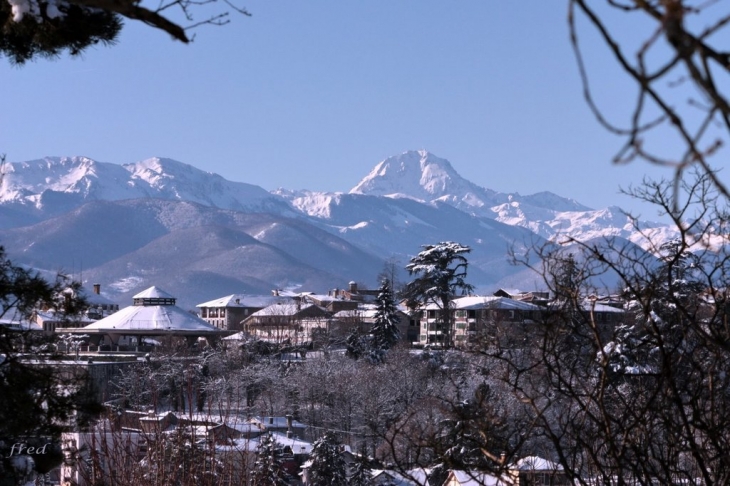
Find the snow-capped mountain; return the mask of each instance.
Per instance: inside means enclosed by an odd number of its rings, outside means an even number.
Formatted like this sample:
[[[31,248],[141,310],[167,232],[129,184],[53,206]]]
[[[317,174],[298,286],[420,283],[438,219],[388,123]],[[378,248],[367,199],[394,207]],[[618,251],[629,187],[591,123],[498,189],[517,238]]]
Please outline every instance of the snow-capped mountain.
[[[164,158],[151,158],[140,162],[121,165],[101,162],[85,157],[47,157],[43,159],[27,162],[5,163],[0,186],[0,202],[3,206],[28,209],[59,214],[88,201],[97,200],[111,201],[141,198],[153,198],[188,201],[222,209],[267,211],[281,214],[292,213],[281,200],[260,187],[245,183],[228,181],[219,175],[202,171],[190,165]]]
[[[615,236],[643,244],[631,221],[616,207],[593,211],[575,201],[546,192],[525,196],[497,192],[477,185],[461,177],[449,162],[425,151],[409,151],[382,161],[347,194],[281,189],[270,192],[250,184],[234,182],[173,160],[156,158],[125,165],[98,162],[84,157],[49,157],[41,160],[5,164],[0,182],[0,242],[15,262],[45,269],[83,269],[84,280],[93,279],[122,304],[126,295],[151,285],[163,285],[189,304],[242,290],[260,292],[276,287],[301,285],[303,290],[325,291],[353,280],[373,284],[384,260],[395,260],[403,264],[424,244],[442,241],[458,241],[471,247],[469,279],[484,290],[498,286],[538,289],[535,276],[507,262],[509,249],[519,251],[567,235],[585,241]],[[662,240],[674,236],[669,227],[643,225]]]
[[[472,215],[492,219],[509,225],[524,227],[546,239],[557,239],[568,236],[581,240],[586,240],[598,237],[617,236],[635,241],[640,244],[633,221],[617,206],[595,211],[575,201],[549,192],[543,192],[526,196],[515,193],[502,193],[481,187],[461,177],[447,160],[438,157],[426,151],[408,151],[400,155],[391,157],[381,162],[351,190],[350,194],[363,194],[393,198],[408,198],[431,204],[445,203]],[[300,210],[312,215],[320,216],[328,212],[324,206],[332,201],[323,194],[309,193],[304,196],[294,197],[291,202]],[[666,225],[642,222],[641,227],[659,229]]]

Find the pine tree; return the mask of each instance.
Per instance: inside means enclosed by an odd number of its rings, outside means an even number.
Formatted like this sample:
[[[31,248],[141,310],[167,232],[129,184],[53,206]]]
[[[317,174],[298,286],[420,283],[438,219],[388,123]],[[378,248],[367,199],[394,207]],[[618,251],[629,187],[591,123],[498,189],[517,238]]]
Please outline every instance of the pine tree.
[[[280,462],[276,450],[276,444],[270,432],[261,436],[259,440],[259,444],[256,450],[257,458],[254,468],[252,482],[252,486],[267,486],[284,484],[279,476]]]
[[[348,483],[351,486],[365,486],[369,485],[372,478],[372,475],[370,467],[370,461],[365,448],[365,443],[362,443],[358,453],[357,459],[353,465],[353,470]]]
[[[374,326],[371,331],[373,338],[372,345],[375,350],[387,350],[394,346],[398,341],[400,337],[400,333],[398,328],[399,318],[396,307],[390,282],[388,279],[384,279],[379,289],[378,295],[376,299],[376,310]]]
[[[314,443],[310,457],[311,462],[310,471],[310,481],[313,486],[343,486],[348,484],[345,463],[341,456],[339,444],[333,432],[328,432]]]
[[[458,293],[465,294],[470,292],[474,287],[466,282],[468,262],[464,255],[472,250],[468,247],[458,243],[446,241],[431,245],[423,245],[423,250],[413,257],[406,267],[410,275],[418,275],[415,279],[406,285],[403,293],[409,300],[423,304],[434,303],[440,308],[441,318],[441,329],[443,333],[443,344],[448,348],[451,344],[453,333],[453,322],[449,306],[454,295]]]
[[[356,326],[348,336],[346,340],[346,355],[351,358],[357,360],[365,354],[367,347],[359,330],[358,330]]]
[[[49,14],[51,7],[41,1],[42,6],[35,16],[29,12],[19,18],[14,13],[11,2],[0,1],[0,56],[7,56],[14,64],[22,64],[37,57],[57,58],[65,49],[72,55],[78,55],[88,47],[99,43],[112,44],[123,26],[119,15],[111,12],[68,3],[58,8],[58,15]]]

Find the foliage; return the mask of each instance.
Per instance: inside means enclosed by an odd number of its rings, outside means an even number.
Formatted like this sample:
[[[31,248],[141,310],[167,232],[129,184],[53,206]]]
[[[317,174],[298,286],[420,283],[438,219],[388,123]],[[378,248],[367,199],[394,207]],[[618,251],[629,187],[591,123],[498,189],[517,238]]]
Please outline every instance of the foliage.
[[[716,231],[728,225],[728,214],[713,195],[714,182],[706,174],[701,173],[681,186],[688,202],[681,213],[672,212],[677,200],[673,182],[647,183],[634,193],[652,202],[675,218],[679,238],[665,245],[654,245],[649,237],[645,244],[654,254],[637,254],[631,244],[612,239],[604,245],[576,243],[581,250],[580,293],[587,295],[589,279],[612,271],[621,276],[627,313],[624,322],[614,326],[596,320],[591,303],[568,318],[562,313],[551,313],[541,327],[535,329],[529,349],[490,349],[484,353],[498,358],[507,366],[504,381],[537,418],[530,434],[560,462],[569,478],[580,484],[610,483],[617,478],[642,484],[726,484],[730,479],[730,462],[723,452],[730,444],[730,358],[730,334],[727,327],[727,290],[730,286],[730,257],[726,249],[726,233]],[[549,263],[552,256],[563,258],[554,249],[543,254]]]
[[[149,438],[149,442],[147,455],[141,463],[142,476],[145,483],[163,486],[216,485],[222,472],[223,466],[220,461],[206,451],[205,446],[198,443],[192,429],[179,427],[170,433],[158,433]]]
[[[261,436],[256,451],[257,458],[252,475],[252,486],[272,486],[281,484],[285,484],[280,477],[280,461],[276,449],[277,445],[270,433]]]
[[[78,55],[90,46],[100,43],[113,44],[122,28],[122,18],[139,21],[170,34],[173,38],[186,43],[191,40],[186,31],[190,28],[203,24],[223,25],[228,22],[229,9],[244,15],[250,15],[247,11],[226,1],[224,9],[202,21],[193,23],[194,10],[205,4],[214,4],[216,0],[201,2],[190,0],[170,0],[149,7],[138,0],[2,0],[0,4],[0,54],[8,57],[13,63],[21,64],[39,57],[53,58],[66,50],[72,55]],[[176,9],[181,13],[184,21],[193,24],[185,27],[169,13]]]
[[[4,0],[0,3],[0,55],[7,56],[14,64],[22,64],[37,57],[53,58],[59,56],[64,49],[72,55],[78,55],[88,47],[100,43],[113,44],[123,26],[119,16],[111,12],[87,8],[79,5],[66,4],[59,7],[63,15],[51,19],[47,14],[47,3],[42,3],[43,8],[40,22],[31,15],[26,15],[19,21],[14,21],[12,7],[8,1]]]
[[[439,307],[443,329],[445,336],[444,346],[450,347],[453,333],[451,318],[451,314],[448,310],[453,296],[459,294],[463,295],[473,290],[473,286],[466,282],[468,262],[464,254],[469,253],[472,249],[455,242],[443,242],[436,244],[424,245],[422,251],[412,258],[406,268],[410,275],[418,276],[406,285],[403,293],[406,298],[413,302],[419,302],[423,304],[434,303]]]
[[[321,438],[314,442],[310,458],[309,476],[310,482],[313,486],[339,486],[347,484],[345,462],[341,456],[340,447],[335,435],[331,432],[327,432]]]
[[[372,346],[377,349],[386,350],[395,345],[400,340],[400,332],[398,326],[400,320],[394,299],[390,281],[385,278],[380,287],[375,301],[376,307],[375,320],[374,325],[371,331],[372,337]]]
[[[345,346],[346,344],[346,355],[351,358],[356,360],[362,357],[367,352],[368,346],[364,336],[362,336],[358,328],[355,326],[346,339]]]
[[[88,418],[97,411],[83,374],[70,371],[62,372],[58,366],[54,366],[53,344],[50,340],[31,331],[13,329],[7,325],[0,325],[0,409],[5,420],[0,420],[0,477],[12,485],[16,469],[10,464],[16,460],[11,454],[12,445],[22,443],[34,446],[58,441],[60,433],[65,426],[75,423],[79,426],[85,426]],[[51,284],[39,275],[12,263],[0,246],[0,318],[21,323],[21,328],[28,326],[29,320],[34,310],[47,309],[61,319],[70,318],[84,308],[85,302],[74,291],[79,289],[79,284],[60,276]],[[36,460],[36,471],[42,461]]]
[[[367,454],[365,443],[362,442],[352,468],[348,484],[351,486],[368,486],[372,478],[372,474],[370,466],[370,459]]]

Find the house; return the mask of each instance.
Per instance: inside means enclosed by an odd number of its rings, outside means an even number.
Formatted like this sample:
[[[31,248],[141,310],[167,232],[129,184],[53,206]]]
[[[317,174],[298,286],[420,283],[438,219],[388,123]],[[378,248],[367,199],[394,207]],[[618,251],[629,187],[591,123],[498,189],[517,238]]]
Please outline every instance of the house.
[[[266,307],[275,303],[278,299],[272,296],[253,296],[241,294],[233,294],[196,305],[200,310],[200,317],[207,322],[219,329],[240,331],[243,330],[242,321],[254,313]]]
[[[60,468],[60,481],[62,485],[90,486],[115,477],[118,471],[124,470],[133,461],[138,461],[144,456],[145,446],[145,435],[135,430],[113,430],[107,426],[97,426],[90,432],[63,432],[61,439],[61,445],[64,458]]]
[[[329,313],[320,306],[295,301],[293,302],[273,304],[252,314],[242,322],[243,329],[249,335],[256,338],[275,342],[303,342],[311,340],[313,329],[318,328],[326,329]]]
[[[385,469],[377,469],[371,471],[372,479],[369,484],[373,486],[418,486],[422,484],[427,484],[425,474],[422,479],[409,473],[408,472],[407,476],[393,470]],[[422,469],[416,472],[421,473]]]
[[[305,437],[307,427],[305,424],[295,420],[291,414],[286,416],[258,416],[250,419],[246,422],[260,428],[263,432],[278,433],[282,434],[286,437],[295,438],[301,438]]]
[[[358,305],[357,301],[346,299],[341,295],[335,292],[336,295],[309,294],[304,297],[304,301],[317,305],[326,309],[330,313],[336,313],[340,311],[357,309]]]
[[[337,336],[344,337],[350,334],[356,326],[360,332],[364,334],[368,333],[375,323],[377,308],[374,304],[359,304],[358,308],[351,310],[345,310],[335,313],[332,317],[333,323],[331,333]],[[402,342],[411,343],[418,339],[418,328],[415,323],[407,313],[407,309],[403,306],[398,306],[397,313],[399,320],[398,327]]]
[[[4,330],[21,332],[32,331],[41,332],[43,331],[43,327],[37,323],[34,319],[25,317],[16,307],[2,308],[2,315],[0,315],[0,325]]]
[[[523,291],[516,289],[507,289],[501,288],[493,293],[493,296],[498,297],[503,297],[515,300],[530,302],[537,304],[543,304],[549,301],[550,295],[548,291]]]
[[[570,483],[561,465],[537,456],[529,456],[519,460],[515,463],[509,466],[508,473],[512,480],[512,483],[516,486],[568,486]]]

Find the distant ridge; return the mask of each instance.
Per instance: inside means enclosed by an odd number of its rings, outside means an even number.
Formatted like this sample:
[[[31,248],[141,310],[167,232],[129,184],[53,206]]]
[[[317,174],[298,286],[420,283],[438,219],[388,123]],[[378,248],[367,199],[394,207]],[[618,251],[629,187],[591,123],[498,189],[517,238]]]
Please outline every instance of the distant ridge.
[[[408,151],[381,161],[349,192],[330,193],[282,189],[270,192],[251,184],[228,181],[222,177],[170,159],[154,158],[126,165],[99,162],[86,157],[54,157],[5,164],[0,187],[0,242],[17,263],[54,271],[84,261],[84,278],[101,284],[108,297],[122,304],[135,292],[154,284],[169,289],[188,306],[233,293],[265,294],[280,287],[325,292],[353,280],[372,287],[386,259],[404,264],[425,243],[456,240],[471,247],[469,275],[473,284],[483,289],[505,286],[537,290],[542,284],[535,274],[510,265],[506,256],[510,249],[520,251],[567,235],[585,242],[611,238],[640,241],[631,220],[617,207],[592,210],[573,200],[547,192],[524,196],[488,190],[461,177],[448,160],[422,150]],[[661,240],[675,235],[667,225],[641,223]]]

